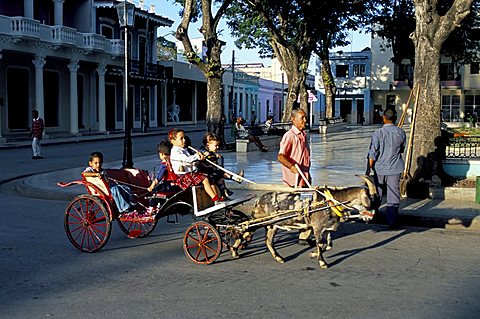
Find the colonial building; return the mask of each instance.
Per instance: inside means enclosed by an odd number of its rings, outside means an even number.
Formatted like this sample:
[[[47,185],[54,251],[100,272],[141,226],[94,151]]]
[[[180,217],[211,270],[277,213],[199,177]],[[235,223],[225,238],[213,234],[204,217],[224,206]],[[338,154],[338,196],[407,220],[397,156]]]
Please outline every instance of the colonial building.
[[[0,5],[0,134],[4,137],[26,133],[31,121],[31,109],[37,109],[46,122],[46,135],[65,134],[76,135],[89,132],[104,132],[125,129],[125,115],[123,85],[124,65],[124,29],[119,26],[116,5],[120,1],[108,0],[1,0]],[[147,8],[140,0],[135,9],[135,24],[128,32],[128,105],[134,128],[156,127],[164,124],[166,115],[162,108],[166,103],[159,100],[166,97],[166,69],[157,63],[157,28],[164,26],[171,26],[174,21],[156,14],[154,6]]]
[[[257,109],[258,107],[259,122],[265,122],[267,115],[274,115],[274,121],[281,121],[287,96],[288,88],[288,82],[286,74],[279,63],[278,59],[271,59],[271,66],[266,66],[262,63],[235,64],[235,69],[237,70],[260,78],[260,90]],[[309,110],[305,110],[309,113],[311,120],[316,119],[310,124],[317,124],[320,117],[318,103],[311,101],[310,96],[314,95],[315,85],[315,76],[307,73],[306,82],[306,86],[309,90]]]
[[[371,39],[371,50],[366,50],[346,53],[340,52],[332,54],[330,58],[337,88],[337,94],[335,104],[335,115],[346,118],[348,123],[360,123],[362,114],[366,124],[375,123],[382,123],[381,115],[385,109],[390,108],[395,109],[398,114],[402,113],[406,106],[413,82],[413,68],[408,60],[402,61],[401,66],[391,62],[392,54],[391,49],[385,46],[381,38],[376,37]],[[478,62],[468,65],[457,65],[448,58],[442,57],[440,67],[442,121],[451,125],[461,125],[456,123],[461,123],[466,121],[473,115],[480,119],[480,67]],[[413,99],[407,112],[406,122],[409,122],[412,111]],[[320,79],[317,83],[318,89],[323,90],[323,85]],[[324,96],[321,96],[322,110],[324,109]]]
[[[360,52],[350,52],[346,53],[339,51],[330,55],[330,60],[332,72],[335,80],[335,84],[337,91],[334,107],[334,116],[344,118],[350,124],[372,123],[373,111],[372,113],[371,84],[371,77],[370,77],[372,61],[372,53],[368,47]],[[321,70],[320,59],[317,63],[316,86],[320,93],[320,113],[323,118],[325,115],[325,91],[320,71]]]

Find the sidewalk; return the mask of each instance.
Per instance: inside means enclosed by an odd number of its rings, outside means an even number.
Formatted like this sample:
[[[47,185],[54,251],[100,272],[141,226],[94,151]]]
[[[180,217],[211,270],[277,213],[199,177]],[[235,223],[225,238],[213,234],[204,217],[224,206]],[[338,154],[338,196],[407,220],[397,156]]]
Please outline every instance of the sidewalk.
[[[312,185],[343,186],[360,185],[362,181],[353,175],[365,172],[365,153],[368,146],[372,132],[376,127],[371,127],[355,127],[346,132],[329,134],[325,136],[317,134],[310,134],[310,142],[312,153]],[[404,226],[434,227],[463,230],[480,230],[480,205],[474,201],[474,193],[470,190],[464,190],[453,197],[447,195],[453,191],[447,188],[443,190],[446,199],[428,199],[424,200],[402,199],[401,204],[399,223]],[[281,167],[277,160],[277,150],[271,150],[265,153],[256,151],[246,153],[224,152],[225,168],[235,172],[241,169],[245,170],[245,177],[257,183],[253,184],[243,183],[239,185],[235,183],[229,183],[229,187],[235,192],[234,197],[241,196],[248,193],[262,194],[267,191],[273,191],[281,185]],[[55,185],[60,181],[66,182],[79,179],[84,166],[66,170],[34,175],[16,182],[18,191],[24,195],[46,199],[63,200],[69,200],[76,195],[85,193],[85,188],[78,186],[63,189]],[[152,155],[135,158],[136,167],[151,171],[158,163],[158,156]],[[121,168],[121,161],[105,163],[104,168]],[[384,222],[383,208],[374,221],[380,223]],[[205,127],[201,126],[198,130],[203,131]],[[193,127],[188,132],[194,132]]]

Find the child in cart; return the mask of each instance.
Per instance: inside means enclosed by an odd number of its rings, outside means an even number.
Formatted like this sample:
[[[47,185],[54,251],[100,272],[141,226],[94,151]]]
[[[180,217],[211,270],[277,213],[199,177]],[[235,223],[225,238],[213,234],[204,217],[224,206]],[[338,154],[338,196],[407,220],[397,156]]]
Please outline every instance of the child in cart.
[[[156,192],[175,192],[179,188],[175,185],[175,181],[179,178],[173,171],[170,161],[171,150],[172,146],[169,141],[162,141],[157,147],[158,154],[161,161],[158,171],[155,178],[153,179],[151,184],[148,188],[149,192],[155,191]]]
[[[202,184],[206,192],[211,198],[216,205],[224,201],[224,198],[219,196],[215,187],[212,187],[206,174],[197,172],[198,162],[204,159],[206,157],[201,153],[197,153],[192,156],[186,148],[185,135],[184,131],[180,129],[172,129],[169,133],[169,139],[173,145],[170,158],[173,170],[179,177],[175,183],[183,189],[189,188],[188,187]]]
[[[110,190],[111,194],[120,213],[126,213],[136,205],[132,201],[132,195],[131,191],[129,187],[125,185],[116,184],[114,185],[110,185]],[[104,177],[105,180],[107,180],[106,171],[102,169],[103,161],[103,153],[96,151],[98,152],[92,152],[88,164],[90,165],[84,170],[83,175],[86,177],[97,177],[99,178]]]
[[[221,142],[219,137],[212,133],[207,133],[203,140],[203,149],[201,150],[204,155],[206,160],[201,162],[199,167],[199,171],[206,173],[209,177],[211,183],[216,185],[219,189],[222,195],[227,198],[233,194],[233,192],[227,188],[225,183],[225,179],[235,180],[237,183],[241,183],[242,179],[233,176],[225,172],[219,168],[212,164],[213,163],[223,167],[224,161],[223,157],[217,152],[220,146]],[[243,169],[236,175],[243,176]]]

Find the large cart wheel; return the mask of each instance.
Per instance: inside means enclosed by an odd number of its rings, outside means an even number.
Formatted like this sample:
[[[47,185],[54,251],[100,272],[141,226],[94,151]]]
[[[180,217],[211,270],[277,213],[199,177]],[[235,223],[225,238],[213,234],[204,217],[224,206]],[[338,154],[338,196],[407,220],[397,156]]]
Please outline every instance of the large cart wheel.
[[[217,230],[209,223],[202,221],[198,221],[194,223],[186,230],[183,241],[183,248],[186,255],[189,259],[198,264],[211,264],[218,258],[221,252],[222,246],[221,238]]]
[[[120,228],[129,238],[140,238],[148,236],[157,226],[158,220],[156,219],[150,222],[143,222],[131,221],[119,218],[117,221]]]
[[[111,233],[111,223],[110,216],[101,199],[95,196],[84,194],[76,197],[70,202],[65,211],[64,226],[67,237],[73,245],[75,247],[83,252],[93,253],[99,251],[107,242]]]

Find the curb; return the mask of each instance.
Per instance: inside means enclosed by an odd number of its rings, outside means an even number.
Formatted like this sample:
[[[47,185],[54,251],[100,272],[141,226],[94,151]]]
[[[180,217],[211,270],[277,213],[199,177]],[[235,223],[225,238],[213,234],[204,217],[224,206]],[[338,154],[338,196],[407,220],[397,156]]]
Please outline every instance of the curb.
[[[429,197],[433,199],[458,200],[467,201],[475,201],[476,192],[475,188],[470,188],[448,187],[433,187],[435,188],[430,188],[429,193]]]
[[[124,133],[114,133],[112,134],[105,134],[83,135],[67,137],[54,138],[42,139],[42,145],[56,145],[80,143],[105,140],[124,139]],[[31,147],[31,140],[26,140],[24,141],[10,142],[4,143],[0,143],[0,150],[4,150],[20,148],[26,148]],[[152,131],[144,133],[142,132],[138,132],[132,133],[132,139],[138,137],[155,136],[165,134],[167,134],[170,128],[163,128],[160,130]],[[199,128],[196,126],[190,128],[187,126],[183,129],[187,132],[201,132],[207,130],[204,128]]]

